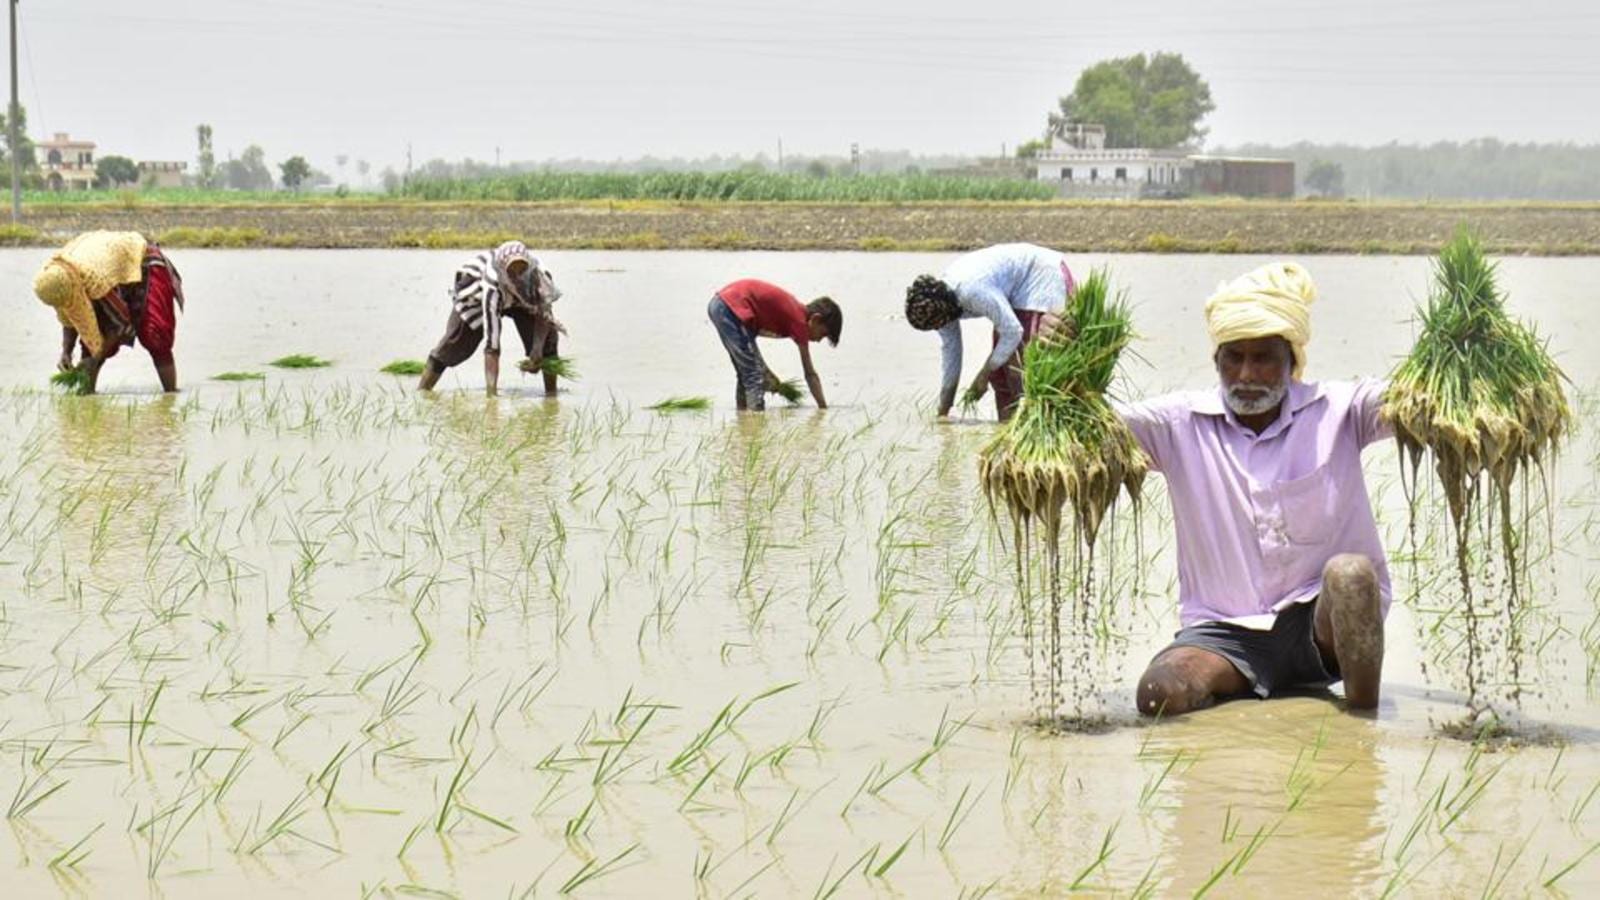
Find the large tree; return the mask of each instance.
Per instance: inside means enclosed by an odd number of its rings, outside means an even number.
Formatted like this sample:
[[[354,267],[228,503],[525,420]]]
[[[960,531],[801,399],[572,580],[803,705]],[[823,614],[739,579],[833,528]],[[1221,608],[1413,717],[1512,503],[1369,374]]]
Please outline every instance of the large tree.
[[[18,155],[22,173],[25,177],[33,174],[37,166],[35,145],[28,135],[26,109],[19,105],[17,120],[18,141],[20,149]],[[11,148],[10,143],[10,124],[4,111],[0,109],[0,149],[0,163],[4,164],[6,172],[9,172]]]
[[[108,155],[99,158],[96,164],[96,182],[98,187],[117,187],[127,184],[135,184],[139,179],[138,165],[130,158],[118,155]]]
[[[312,174],[312,170],[303,156],[296,155],[280,163],[281,180],[285,188],[294,191],[298,191],[301,184]]]
[[[199,124],[197,128],[198,152],[198,185],[203,188],[210,188],[216,186],[216,165],[213,147],[213,130],[210,124]]]
[[[258,145],[252,144],[245,149],[239,159],[229,159],[219,167],[219,173],[225,186],[231,189],[250,191],[270,191],[273,186],[273,178],[270,170],[267,166],[263,149]]]
[[[1098,124],[1106,127],[1106,145],[1113,148],[1134,147],[1169,148],[1197,143],[1206,135],[1199,122],[1214,108],[1208,84],[1190,67],[1180,54],[1158,52],[1148,57],[1142,54],[1102,61],[1082,71],[1071,94],[1059,100],[1059,111],[1050,114],[1051,132],[1059,134],[1069,124]]]

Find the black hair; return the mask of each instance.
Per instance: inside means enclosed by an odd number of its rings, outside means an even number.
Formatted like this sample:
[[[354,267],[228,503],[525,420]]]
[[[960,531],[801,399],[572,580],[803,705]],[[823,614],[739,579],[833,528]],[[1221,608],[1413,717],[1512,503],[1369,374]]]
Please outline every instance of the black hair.
[[[960,317],[960,309],[955,292],[950,286],[940,279],[930,275],[923,275],[916,278],[906,292],[905,311],[907,321],[917,330],[935,330]]]
[[[826,328],[826,336],[832,346],[838,345],[842,329],[842,312],[837,303],[827,296],[817,298],[806,305],[807,316],[820,316]]]

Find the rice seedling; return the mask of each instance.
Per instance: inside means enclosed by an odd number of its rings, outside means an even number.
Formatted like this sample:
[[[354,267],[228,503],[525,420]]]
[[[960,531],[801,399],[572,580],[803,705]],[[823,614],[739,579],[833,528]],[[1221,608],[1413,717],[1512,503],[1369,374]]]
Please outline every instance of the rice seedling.
[[[672,396],[645,408],[650,410],[663,412],[686,411],[703,411],[711,408],[712,402],[709,397],[699,396]]]
[[[539,373],[551,375],[563,380],[573,381],[578,380],[577,370],[572,357],[548,355],[536,361],[530,358],[519,361],[518,365],[520,370],[527,373]]]
[[[1413,548],[1419,517],[1419,476],[1424,459],[1430,461],[1445,500],[1452,529],[1466,659],[1463,669],[1470,713],[1478,713],[1489,681],[1512,684],[1510,700],[1517,700],[1526,584],[1528,580],[1528,480],[1537,475],[1549,499],[1548,464],[1572,426],[1572,414],[1563,389],[1566,378],[1549,354],[1545,341],[1529,326],[1510,317],[1496,279],[1496,266],[1486,258],[1481,243],[1463,226],[1434,262],[1432,291],[1418,314],[1421,329],[1411,353],[1393,371],[1381,414],[1393,425],[1409,477],[1410,533]],[[1484,588],[1484,565],[1499,569],[1499,604],[1482,609]],[[1499,643],[1509,672],[1486,672],[1493,643]],[[1497,525],[1499,542],[1473,540]],[[1481,543],[1485,558],[1474,560],[1474,543]],[[1486,631],[1490,623],[1503,633],[1493,638]],[[1553,521],[1546,519],[1547,533],[1553,535]]]
[[[792,405],[797,405],[802,402],[803,394],[798,379],[776,379],[768,385],[768,392],[776,394]]]
[[[70,392],[81,393],[87,388],[88,382],[87,372],[79,365],[69,369],[53,373],[50,377],[50,384],[55,387],[60,387]]]
[[[211,376],[211,380],[222,382],[236,382],[261,381],[265,380],[265,373],[251,371],[227,371]]]
[[[417,376],[422,374],[426,367],[425,361],[410,359],[404,359],[390,362],[381,368],[379,372],[399,376]]]
[[[310,354],[290,354],[271,361],[267,364],[277,368],[290,369],[306,369],[328,367],[333,364],[331,360],[326,360]]]
[[[1031,605],[1030,571],[1036,533],[1046,555],[1044,570],[1047,598],[1042,656],[1047,678],[1043,714],[1051,720],[1060,716],[1063,689],[1061,539],[1064,523],[1072,539],[1070,581],[1075,607],[1067,627],[1078,630],[1071,638],[1080,644],[1088,638],[1090,609],[1097,603],[1093,553],[1104,517],[1122,491],[1137,505],[1147,466],[1144,454],[1105,399],[1121,353],[1132,338],[1131,317],[1125,296],[1112,294],[1105,270],[1097,270],[1081,283],[1068,301],[1066,316],[1076,334],[1048,336],[1029,344],[1024,355],[1023,396],[1013,417],[979,452],[978,478],[994,516],[1002,507],[1010,514],[1018,585],[1025,605]],[[1080,671],[1074,688],[1075,716],[1082,716],[1088,675]],[[1025,607],[1023,614],[1031,672],[1034,664],[1033,610]]]

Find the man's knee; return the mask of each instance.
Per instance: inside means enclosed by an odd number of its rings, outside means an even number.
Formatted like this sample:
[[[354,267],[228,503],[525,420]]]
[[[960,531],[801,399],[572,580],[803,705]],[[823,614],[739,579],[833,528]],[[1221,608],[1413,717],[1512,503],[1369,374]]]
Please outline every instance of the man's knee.
[[[1337,555],[1328,561],[1323,570],[1323,592],[1346,597],[1376,597],[1378,590],[1378,578],[1375,566],[1369,558],[1361,554],[1346,553]]]
[[[1146,716],[1176,715],[1204,706],[1209,698],[1202,689],[1196,686],[1179,671],[1171,667],[1155,663],[1141,675],[1136,692],[1136,701],[1138,712]]]

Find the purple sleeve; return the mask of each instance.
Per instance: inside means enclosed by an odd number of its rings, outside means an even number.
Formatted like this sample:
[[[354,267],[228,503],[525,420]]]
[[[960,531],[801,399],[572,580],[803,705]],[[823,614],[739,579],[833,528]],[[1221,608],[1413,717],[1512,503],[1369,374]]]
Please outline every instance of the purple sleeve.
[[[1354,425],[1359,446],[1363,447],[1394,435],[1392,425],[1381,416],[1384,395],[1388,387],[1388,381],[1373,379],[1361,379],[1355,383],[1350,406],[1350,419]]]
[[[1166,395],[1143,401],[1125,402],[1112,400],[1111,404],[1114,410],[1133,434],[1140,446],[1150,458],[1154,471],[1163,471],[1172,445],[1172,429],[1175,411],[1182,409],[1184,405],[1180,395]]]

